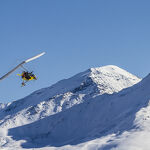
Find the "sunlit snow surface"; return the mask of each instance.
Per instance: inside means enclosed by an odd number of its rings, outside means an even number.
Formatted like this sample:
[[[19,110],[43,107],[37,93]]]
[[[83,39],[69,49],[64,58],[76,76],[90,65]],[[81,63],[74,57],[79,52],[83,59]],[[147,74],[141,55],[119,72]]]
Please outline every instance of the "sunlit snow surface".
[[[74,150],[78,149],[85,150],[110,150],[108,149],[119,150],[131,149],[138,150],[147,150],[146,148],[150,147],[148,140],[150,137],[149,133],[150,109],[149,103],[150,97],[150,89],[149,85],[150,81],[150,77],[148,76],[140,82],[141,79],[115,66],[105,66],[98,68],[92,68],[84,72],[78,74],[71,78],[63,80],[47,88],[39,90],[21,100],[16,101],[6,105],[0,104],[0,147],[5,150],[24,149],[61,150]]]

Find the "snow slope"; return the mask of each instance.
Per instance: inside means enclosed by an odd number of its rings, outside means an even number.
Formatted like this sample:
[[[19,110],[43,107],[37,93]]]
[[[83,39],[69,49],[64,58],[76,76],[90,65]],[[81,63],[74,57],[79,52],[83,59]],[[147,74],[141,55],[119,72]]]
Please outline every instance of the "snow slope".
[[[104,67],[96,68],[92,68],[84,72],[80,73],[76,75],[71,78],[63,80],[47,88],[39,90],[24,98],[20,100],[16,101],[13,102],[0,113],[0,120],[1,126],[14,127],[19,125],[23,125],[45,117],[62,111],[71,107],[77,104],[79,104],[86,100],[90,99],[95,96],[105,94],[105,93],[110,94],[117,92],[123,89],[133,85],[138,82],[140,81],[140,79],[133,75],[115,66],[106,66]],[[23,120],[21,119],[24,118]]]
[[[23,141],[27,141],[21,146],[24,147],[30,148],[39,147],[44,147],[48,145],[56,147],[59,146],[64,146],[67,144],[76,145],[77,147],[81,143],[90,141],[93,139],[100,138],[109,134],[113,134],[119,130],[120,132],[130,128],[133,120],[128,116],[132,111],[132,107],[135,105],[130,105],[131,97],[133,98],[132,94],[129,94],[136,89],[141,88],[141,83],[135,86],[118,93],[111,95],[113,93],[118,92],[125,88],[129,87],[137,83],[141,80],[135,76],[118,67],[114,66],[105,66],[98,68],[92,68],[84,72],[80,73],[76,75],[71,78],[63,80],[51,86],[51,87],[39,90],[26,97],[23,99],[13,102],[4,108],[0,112],[0,146],[10,149],[12,145],[17,149]],[[128,125],[121,127],[122,122],[123,123],[127,121],[129,121]],[[127,116],[126,120],[124,121],[121,119],[125,116]],[[116,121],[118,124],[118,119],[120,119],[120,123],[116,126]],[[135,116],[136,109],[132,112]],[[16,142],[12,141],[15,140]]]

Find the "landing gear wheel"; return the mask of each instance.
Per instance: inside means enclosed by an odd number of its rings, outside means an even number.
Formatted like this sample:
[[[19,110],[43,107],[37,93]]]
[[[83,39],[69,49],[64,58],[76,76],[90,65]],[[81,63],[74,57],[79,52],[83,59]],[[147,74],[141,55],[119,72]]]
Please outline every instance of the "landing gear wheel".
[[[26,83],[22,82],[22,87],[26,85],[24,84]]]

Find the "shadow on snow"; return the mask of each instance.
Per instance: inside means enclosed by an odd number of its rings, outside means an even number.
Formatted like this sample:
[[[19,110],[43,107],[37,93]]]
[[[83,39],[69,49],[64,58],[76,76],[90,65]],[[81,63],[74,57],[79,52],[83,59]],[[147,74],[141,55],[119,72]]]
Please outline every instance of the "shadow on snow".
[[[136,113],[143,107],[147,106],[149,101],[150,95],[148,96],[149,90],[145,91],[142,95],[139,87],[134,90],[134,86],[124,90],[118,93],[111,95],[107,95],[107,94],[94,98],[83,103],[75,106],[69,109],[59,113],[26,125],[10,129],[9,128],[8,135],[11,136],[15,140],[26,140],[26,142],[21,144],[23,148],[39,148],[47,146],[52,146],[59,147],[67,145],[74,145],[89,141],[110,134],[117,133],[118,135],[125,131],[128,131],[134,128],[134,122]],[[109,149],[109,145],[102,148],[103,150]],[[114,146],[116,145],[111,145]]]

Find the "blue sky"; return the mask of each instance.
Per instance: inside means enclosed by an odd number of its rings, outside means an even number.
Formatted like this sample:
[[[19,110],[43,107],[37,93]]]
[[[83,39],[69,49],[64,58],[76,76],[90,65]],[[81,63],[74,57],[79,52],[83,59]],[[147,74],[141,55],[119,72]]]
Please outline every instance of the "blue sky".
[[[54,83],[62,79],[67,78],[77,73],[85,70],[91,67],[95,67],[112,64],[112,65],[116,65],[138,76],[143,77],[147,75],[150,71],[149,65],[150,63],[150,18],[149,20],[150,12],[150,1],[146,0],[1,0],[0,3],[0,61],[0,69],[1,67],[0,77],[23,60],[35,55],[41,52],[45,51],[46,55],[24,66],[30,70],[34,70],[38,77],[38,81],[30,83],[25,87],[20,88],[21,79],[15,75],[23,70],[19,69],[5,80],[1,81],[0,86],[0,102],[8,102],[22,98],[27,95],[38,89],[49,86]]]

